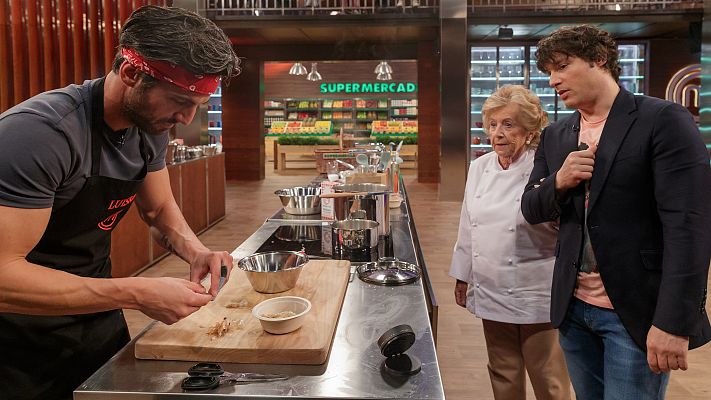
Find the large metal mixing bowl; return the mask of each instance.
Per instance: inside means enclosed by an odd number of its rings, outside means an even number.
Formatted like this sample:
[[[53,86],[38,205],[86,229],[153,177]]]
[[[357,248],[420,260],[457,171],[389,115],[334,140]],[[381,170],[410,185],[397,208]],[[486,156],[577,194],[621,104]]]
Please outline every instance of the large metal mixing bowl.
[[[275,191],[275,193],[279,198],[286,213],[298,215],[315,214],[320,213],[320,197],[321,189],[314,187],[292,187]]]
[[[293,288],[296,284],[303,267],[308,261],[308,257],[303,253],[291,251],[277,251],[269,252],[257,253],[242,259],[238,262],[238,267],[246,272],[247,277],[255,291],[262,293],[279,293]]]

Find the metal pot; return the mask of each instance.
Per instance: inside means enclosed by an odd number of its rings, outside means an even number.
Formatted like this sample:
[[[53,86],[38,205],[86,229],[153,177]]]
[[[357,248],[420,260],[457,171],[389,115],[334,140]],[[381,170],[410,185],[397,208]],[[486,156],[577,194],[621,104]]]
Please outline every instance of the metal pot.
[[[176,158],[177,151],[178,145],[175,143],[169,142],[166,153],[166,164],[172,164],[177,161]]]
[[[350,252],[371,251],[377,248],[378,242],[378,223],[374,221],[363,219],[347,219],[349,220],[336,221],[331,224],[332,232],[332,243],[334,254],[338,252]]]
[[[389,208],[389,193],[386,185],[366,183],[359,184],[351,184],[334,187],[337,193],[354,193],[352,196],[335,198],[334,203],[335,218],[340,221],[350,218],[362,218],[378,222],[379,226],[378,235],[390,235]],[[364,217],[360,210],[365,211]],[[353,217],[350,215],[356,213]]]

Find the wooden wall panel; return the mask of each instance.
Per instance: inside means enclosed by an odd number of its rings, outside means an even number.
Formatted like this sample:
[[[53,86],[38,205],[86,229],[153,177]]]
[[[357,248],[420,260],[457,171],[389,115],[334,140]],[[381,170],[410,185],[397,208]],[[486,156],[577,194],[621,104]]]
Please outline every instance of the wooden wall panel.
[[[187,162],[181,165],[181,186],[182,210],[185,218],[191,228],[195,232],[199,232],[207,226],[207,199],[206,188],[207,184],[206,173],[206,160],[203,158],[196,160]]]
[[[435,50],[436,46],[434,42],[421,42],[418,46],[418,74],[419,80],[418,107],[418,182],[438,183],[440,179],[440,155],[441,151],[440,140],[440,89],[439,58]]]
[[[37,0],[27,0],[27,28],[28,52],[29,96],[33,96],[42,91],[40,68],[40,45],[38,25],[38,18],[39,16],[37,4]]]
[[[42,55],[43,59],[42,62],[44,83],[43,90],[49,90],[58,87],[56,71],[57,71],[55,59],[55,38],[53,25],[54,17],[54,9],[52,5],[52,0],[42,0],[41,25],[42,23],[42,49],[43,47]]]
[[[118,30],[133,8],[133,0],[122,0],[125,6],[121,11],[117,0],[0,0],[0,113],[40,92],[99,77],[109,71],[116,51]],[[165,5],[169,0],[152,0],[152,4]],[[148,4],[146,0],[134,2],[139,5]]]
[[[237,77],[232,79],[230,86],[223,88],[222,95],[222,138],[223,150],[226,154],[226,175],[228,180],[259,180],[264,179],[264,170],[265,158],[262,122],[259,100],[261,96],[261,62],[251,59],[242,64],[242,73]],[[236,53],[240,55],[238,48]]]
[[[22,10],[21,0],[12,0],[11,5],[11,20],[13,67],[14,74],[13,79],[13,86],[14,102],[18,103],[26,98],[25,89],[25,85],[27,80],[26,59],[25,51],[26,49],[23,27]]]
[[[84,47],[85,43],[84,36],[84,17],[86,12],[84,8],[85,2],[83,1],[71,1],[72,9],[71,15],[72,31],[73,68],[73,82],[79,82],[83,81],[84,73],[84,66],[85,62],[84,55]]]
[[[59,83],[61,87],[68,85],[71,81],[73,74],[70,73],[70,68],[68,28],[68,13],[67,0],[56,0],[58,11],[56,23],[58,27],[58,34],[59,74]]]
[[[178,205],[182,210],[181,201],[181,175],[180,164],[176,165],[168,165],[167,167],[169,175],[171,188],[172,193]],[[168,252],[168,251],[151,239],[152,245],[152,261],[156,260],[160,257]]]
[[[10,107],[13,103],[11,96],[12,74],[10,50],[11,49],[9,27],[8,20],[10,22],[8,5],[5,0],[0,0],[0,112]]]
[[[211,224],[225,216],[225,172],[224,153],[207,158],[208,194],[208,223]]]
[[[114,277],[123,277],[130,276],[138,269],[148,264],[150,260],[149,251],[149,239],[148,226],[142,221],[137,210],[137,207],[132,205],[129,210],[112,233],[111,253],[112,269],[112,273]]]

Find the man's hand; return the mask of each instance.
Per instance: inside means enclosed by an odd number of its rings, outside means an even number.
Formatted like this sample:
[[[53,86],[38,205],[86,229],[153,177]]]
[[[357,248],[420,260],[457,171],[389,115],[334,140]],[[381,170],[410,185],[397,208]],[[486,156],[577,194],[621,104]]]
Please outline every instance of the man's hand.
[[[468,283],[464,281],[457,280],[455,286],[454,294],[455,296],[455,300],[458,305],[462,307],[466,307],[466,296],[468,287]]]
[[[648,333],[646,345],[647,345],[647,358],[650,369],[657,374],[663,372],[667,373],[671,370],[687,370],[688,367],[687,360],[689,341],[689,337],[678,336],[665,332],[654,326],[652,326]]]
[[[233,265],[233,257],[227,252],[216,252],[206,251],[198,254],[191,263],[190,268],[190,282],[199,283],[209,272],[211,276],[209,293],[213,298],[217,296],[218,292],[221,268],[222,264],[227,267],[227,275],[224,280],[225,284],[229,279]]]
[[[129,278],[133,279],[140,279],[136,299],[138,303],[137,309],[149,317],[170,325],[186,317],[211,301],[213,297],[206,293],[204,288],[199,284],[182,279],[169,277],[160,278]]]
[[[559,193],[564,194],[567,190],[578,186],[580,182],[591,179],[592,177],[595,156],[594,149],[586,149],[588,150],[576,151],[569,153],[560,169],[556,174],[555,183],[555,188]]]

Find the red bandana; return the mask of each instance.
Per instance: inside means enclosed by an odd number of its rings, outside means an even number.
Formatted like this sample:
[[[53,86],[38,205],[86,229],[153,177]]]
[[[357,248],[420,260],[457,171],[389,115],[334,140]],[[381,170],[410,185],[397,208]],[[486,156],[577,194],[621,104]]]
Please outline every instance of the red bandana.
[[[121,51],[123,56],[131,65],[157,79],[171,83],[191,92],[205,95],[209,95],[214,93],[219,85],[221,78],[217,75],[196,75],[176,65],[163,61],[146,59],[133,49],[123,47]]]

